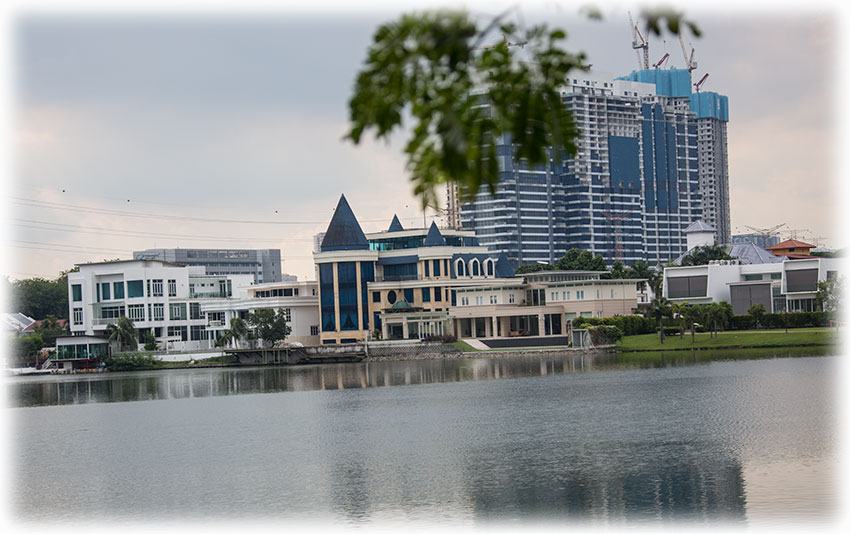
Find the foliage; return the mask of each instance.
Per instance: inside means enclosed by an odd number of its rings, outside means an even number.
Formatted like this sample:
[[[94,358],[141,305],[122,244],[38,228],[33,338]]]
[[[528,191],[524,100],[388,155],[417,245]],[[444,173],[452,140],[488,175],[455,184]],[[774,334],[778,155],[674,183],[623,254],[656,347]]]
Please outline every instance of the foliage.
[[[663,344],[664,340],[663,319],[672,316],[672,309],[670,301],[663,297],[657,296],[651,302],[650,307],[647,311],[647,317],[657,320],[659,328],[660,343]]]
[[[431,335],[423,338],[422,340],[426,342],[453,343],[457,341],[457,336],[453,335]]]
[[[754,304],[748,308],[747,312],[753,319],[756,327],[759,327],[762,322],[763,317],[766,313],[765,305],[761,304]]]
[[[823,311],[829,312],[833,312],[841,309],[844,281],[842,276],[837,275],[831,277],[824,281],[817,282],[817,292],[815,296],[815,303],[816,307]]]
[[[733,259],[728,253],[727,249],[722,245],[717,244],[713,245],[708,245],[697,247],[682,259],[681,266],[688,266],[707,265],[710,261],[719,260],[729,260]]]
[[[357,145],[366,130],[373,129],[376,137],[386,139],[409,117],[413,123],[404,151],[416,194],[425,206],[437,207],[436,186],[450,182],[456,183],[462,199],[471,201],[482,186],[486,186],[492,195],[499,180],[499,166],[494,142],[502,136],[509,137],[514,147],[516,160],[524,160],[531,167],[547,164],[551,158],[557,166],[567,154],[574,155],[579,134],[572,113],[561,103],[560,88],[570,70],[588,70],[583,53],[572,54],[559,47],[567,34],[562,30],[539,25],[518,31],[518,25],[505,20],[510,10],[496,17],[481,29],[465,11],[435,11],[403,15],[397,20],[383,24],[376,31],[363,66],[357,75],[353,94],[349,102],[350,130],[346,137]],[[673,34],[688,25],[696,36],[699,28],[672,9],[643,10],[647,30],[660,34],[664,21]],[[523,58],[510,43],[522,44],[527,57]],[[598,9],[585,9],[586,17],[599,18]],[[503,35],[502,43],[488,46],[499,34]]]
[[[542,271],[555,270],[555,266],[549,264],[541,263],[530,263],[521,265],[515,270],[515,274],[518,275]]]
[[[11,351],[10,356],[15,356],[24,359],[28,359],[36,357],[41,349],[45,346],[41,335],[37,333],[32,334],[17,336],[9,336],[10,345]]]
[[[14,281],[11,288],[11,310],[19,312],[36,320],[41,320],[50,316],[68,319],[68,294],[67,273],[54,280],[48,280],[39,277]]]
[[[590,335],[591,341],[594,345],[605,345],[615,343],[623,337],[623,332],[615,326],[605,325],[587,327],[587,330]]]
[[[136,350],[137,346],[137,334],[134,323],[126,315],[118,318],[117,324],[111,323],[107,325],[106,332],[109,334],[108,339],[110,342],[114,341],[118,343],[120,352],[126,349]]]
[[[107,370],[112,371],[127,371],[158,368],[163,365],[162,359],[148,353],[130,352],[108,356],[102,360]]]
[[[565,255],[557,261],[555,266],[557,270],[580,270],[603,271],[607,271],[607,266],[603,257],[598,254],[594,256],[590,251],[573,248],[567,251]]]
[[[604,325],[617,327],[625,336],[652,333],[656,332],[656,326],[651,319],[637,315],[629,315],[627,316],[615,316],[602,318],[582,317],[578,317],[572,320],[574,328],[583,328],[587,325],[592,326],[599,326]]]
[[[277,341],[282,341],[290,334],[291,330],[287,323],[285,315],[282,309],[278,309],[276,313],[273,309],[259,309],[248,315],[247,324],[254,328],[255,333],[258,338],[261,338],[267,347],[273,347]]]
[[[56,317],[52,315],[47,315],[35,329],[35,332],[39,334],[42,338],[45,346],[54,346],[56,338],[65,335],[65,329],[59,323]]]
[[[146,329],[140,332],[139,338],[139,342],[143,344],[144,350],[149,351],[155,351],[158,347],[154,336],[150,329]]]

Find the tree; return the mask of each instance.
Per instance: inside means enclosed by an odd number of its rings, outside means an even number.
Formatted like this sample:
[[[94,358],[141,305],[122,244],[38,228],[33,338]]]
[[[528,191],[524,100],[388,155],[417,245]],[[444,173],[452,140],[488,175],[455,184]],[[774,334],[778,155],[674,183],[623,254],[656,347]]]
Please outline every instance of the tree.
[[[248,337],[249,331],[246,321],[238,317],[236,317],[230,320],[229,338],[236,342],[236,348],[239,348],[239,341]]]
[[[556,270],[582,270],[607,271],[607,266],[602,256],[598,254],[594,256],[590,251],[573,248],[567,251],[565,255],[556,262]]]
[[[47,315],[35,329],[35,332],[41,336],[45,346],[54,346],[56,338],[61,336],[65,333],[65,329],[61,326],[55,316],[51,315]]]
[[[156,340],[153,334],[149,328],[140,333],[139,339],[142,344],[143,343],[145,351],[154,351],[158,349],[157,345]]]
[[[516,158],[533,167],[549,163],[550,157],[557,165],[568,155],[575,155],[579,132],[572,114],[561,102],[560,87],[571,70],[588,70],[584,55],[566,52],[559,46],[567,34],[561,29],[550,30],[543,24],[519,32],[517,24],[504,20],[511,14],[510,10],[496,17],[482,28],[464,11],[441,11],[402,15],[398,20],[381,25],[376,31],[363,66],[357,75],[353,94],[349,102],[350,128],[346,138],[358,145],[366,130],[374,130],[376,138],[388,139],[407,116],[413,121],[410,137],[404,148],[415,193],[424,206],[437,206],[436,186],[450,182],[456,183],[462,200],[472,200],[482,185],[494,194],[499,178],[499,165],[494,140],[502,136],[509,136],[516,150]],[[643,10],[647,30],[660,35],[663,20],[672,33],[679,33],[681,25],[688,25],[696,36],[700,33],[696,25],[670,9]],[[521,58],[508,42],[522,43],[528,58]],[[601,18],[599,11],[590,9],[587,14],[592,18]],[[486,47],[501,35],[505,38],[496,45]]]
[[[680,333],[680,339],[683,338],[685,327],[688,325],[690,304],[686,302],[681,303],[672,303],[671,306],[673,317],[679,319]]]
[[[625,279],[628,275],[623,263],[620,261],[614,261],[608,274],[609,279]]]
[[[723,245],[717,244],[697,247],[682,259],[681,266],[688,266],[707,265],[710,261],[719,260],[729,260],[733,259],[728,253],[727,249]]]
[[[843,277],[839,276],[832,276],[825,281],[817,282],[817,292],[815,296],[815,306],[825,312],[833,312],[841,309],[841,305],[843,289]]]
[[[664,335],[663,318],[672,316],[672,310],[670,302],[665,297],[657,297],[653,299],[647,314],[649,318],[657,319],[659,327],[660,343],[663,344],[664,340]]]
[[[549,264],[541,263],[531,263],[529,264],[524,264],[519,266],[515,271],[517,275],[530,273],[549,270],[555,270],[555,266]]]
[[[123,316],[118,319],[117,324],[111,323],[106,326],[106,331],[109,335],[108,340],[118,342],[120,352],[126,349],[135,350],[137,347],[137,335],[134,324],[129,318]]]
[[[16,356],[28,361],[31,357],[34,361],[34,366],[37,366],[39,351],[43,348],[44,344],[41,336],[37,333],[26,335],[12,337],[14,343]]]
[[[755,322],[757,329],[761,324],[763,319],[766,312],[765,306],[761,304],[754,304],[748,308],[747,313],[752,316]]]
[[[259,309],[248,315],[247,323],[253,327],[257,336],[262,339],[264,344],[269,347],[273,347],[277,341],[283,340],[290,334],[291,330],[287,323],[286,317],[282,309],[278,309],[276,313],[273,309]]]

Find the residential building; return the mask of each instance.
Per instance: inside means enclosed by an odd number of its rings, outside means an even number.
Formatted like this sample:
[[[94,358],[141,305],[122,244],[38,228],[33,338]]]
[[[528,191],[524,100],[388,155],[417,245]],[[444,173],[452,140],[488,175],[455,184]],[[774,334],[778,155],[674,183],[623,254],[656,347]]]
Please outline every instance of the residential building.
[[[504,251],[513,265],[540,262],[553,263],[572,247],[603,255],[608,263],[618,260],[630,264],[642,259],[652,264],[672,259],[686,250],[684,230],[700,217],[720,229],[721,240],[728,240],[728,185],[725,126],[728,115],[726,96],[695,96],[690,91],[690,73],[686,70],[641,71],[616,79],[610,74],[595,72],[572,75],[565,83],[561,100],[573,113],[581,133],[576,156],[532,168],[517,160],[510,137],[502,137],[497,143],[501,178],[494,195],[485,190],[461,207],[462,228],[474,231],[477,238],[493,255]]]
[[[155,259],[172,263],[205,267],[207,275],[229,275],[252,274],[254,283],[265,283],[282,281],[282,267],[280,249],[183,249],[176,249],[149,249],[142,251],[135,251],[133,255],[134,259],[150,260]]]
[[[150,332],[161,348],[182,351],[207,349],[215,346],[215,337],[211,338],[207,329],[208,320],[201,310],[201,303],[207,299],[239,298],[247,296],[247,288],[253,283],[253,275],[207,275],[202,266],[189,266],[158,260],[121,260],[77,265],[80,271],[67,274],[71,336],[104,336],[108,325],[116,323],[121,316],[130,318],[139,332]]]
[[[810,257],[810,252],[814,245],[796,240],[787,240],[770,247],[766,249],[776,256],[783,256],[795,259]]]
[[[728,255],[742,265],[772,263],[782,262],[782,258],[776,256],[759,246],[750,242],[722,244]],[[674,265],[681,265],[685,257],[693,252],[698,247],[710,246],[716,244],[716,229],[699,219],[685,230],[688,250],[672,261]]]
[[[778,262],[745,264],[735,260],[712,261],[707,265],[680,267],[669,267],[664,270],[663,295],[673,302],[687,302],[693,304],[703,304],[725,301],[731,303],[735,314],[745,314],[753,304],[763,304],[768,313],[814,311],[817,283],[831,278],[844,269],[843,260],[838,259],[813,257],[808,259],[788,259]]]

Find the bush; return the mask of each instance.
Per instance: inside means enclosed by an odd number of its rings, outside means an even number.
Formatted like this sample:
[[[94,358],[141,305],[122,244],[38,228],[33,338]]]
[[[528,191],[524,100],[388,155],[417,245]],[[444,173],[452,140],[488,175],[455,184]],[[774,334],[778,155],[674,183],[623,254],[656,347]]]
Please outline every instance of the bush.
[[[579,328],[583,328],[587,326],[612,326],[618,328],[623,335],[631,335],[644,334],[656,332],[656,326],[652,320],[638,315],[629,315],[627,316],[617,316],[602,318],[597,318],[579,317],[573,320],[574,327]]]
[[[586,328],[589,333],[591,338],[591,342],[595,345],[599,345],[612,344],[623,337],[623,334],[621,330],[615,326],[602,325],[598,326],[591,326]]]
[[[755,328],[755,321],[753,317],[749,315],[734,315],[729,322],[729,330],[746,330]]]
[[[134,352],[129,353],[122,353],[104,358],[103,361],[108,371],[126,371],[157,368],[163,365],[162,360],[150,354]]]
[[[829,322],[829,317],[827,313],[820,311],[814,312],[800,312],[784,314],[778,313],[773,313],[765,314],[762,318],[762,327],[772,329],[785,328],[785,319],[784,315],[787,315],[788,328],[819,327],[828,326]],[[734,315],[730,321],[729,330],[745,330],[755,328],[755,321],[751,315]]]
[[[672,327],[674,326],[665,326],[663,329],[665,337],[666,336],[678,336],[680,333],[680,329],[678,326]]]

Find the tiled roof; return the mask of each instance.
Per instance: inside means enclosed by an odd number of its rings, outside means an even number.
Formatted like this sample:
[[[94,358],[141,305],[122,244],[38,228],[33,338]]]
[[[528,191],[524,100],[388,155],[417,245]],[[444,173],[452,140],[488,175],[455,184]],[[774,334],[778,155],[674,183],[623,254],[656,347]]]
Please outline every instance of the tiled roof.
[[[716,228],[709,224],[708,224],[701,220],[697,220],[697,221],[693,223],[684,230],[684,233],[699,232],[703,232],[707,231],[716,232]]]
[[[799,241],[795,240],[787,240],[767,248],[766,250],[771,250],[791,248],[814,248],[814,245]]]

